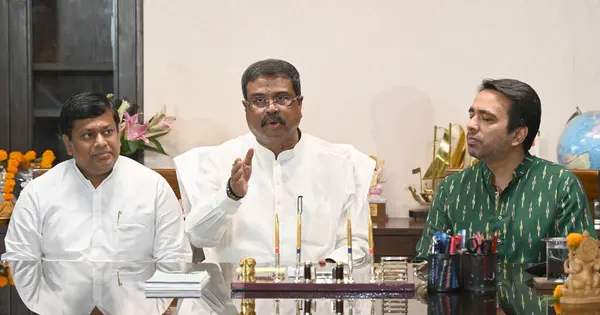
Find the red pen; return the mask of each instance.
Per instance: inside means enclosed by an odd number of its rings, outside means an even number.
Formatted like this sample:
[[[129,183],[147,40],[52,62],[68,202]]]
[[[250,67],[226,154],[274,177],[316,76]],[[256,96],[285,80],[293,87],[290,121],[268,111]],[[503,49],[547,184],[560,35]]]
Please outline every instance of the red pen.
[[[457,238],[458,237],[451,237],[450,242],[450,247],[449,254],[456,254]]]
[[[492,253],[496,253],[496,246],[498,239],[498,232],[496,231],[494,235],[493,241],[492,244],[491,251]]]

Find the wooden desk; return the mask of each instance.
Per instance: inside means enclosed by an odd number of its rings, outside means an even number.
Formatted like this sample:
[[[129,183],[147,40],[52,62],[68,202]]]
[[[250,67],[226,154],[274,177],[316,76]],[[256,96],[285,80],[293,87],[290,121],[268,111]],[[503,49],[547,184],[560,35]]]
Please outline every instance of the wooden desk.
[[[425,220],[415,220],[412,218],[389,218],[387,222],[383,223],[377,223],[373,222],[373,233],[375,252],[375,258],[378,262],[382,256],[404,256],[412,259],[415,254],[415,249],[422,233]]]
[[[375,252],[375,258],[378,263],[382,256],[401,256],[408,257],[411,261],[416,252],[416,246],[420,239],[425,221],[421,219],[417,220],[410,218],[389,218],[388,222],[384,223],[373,223],[373,232]],[[598,235],[600,239],[600,230],[597,230]]]

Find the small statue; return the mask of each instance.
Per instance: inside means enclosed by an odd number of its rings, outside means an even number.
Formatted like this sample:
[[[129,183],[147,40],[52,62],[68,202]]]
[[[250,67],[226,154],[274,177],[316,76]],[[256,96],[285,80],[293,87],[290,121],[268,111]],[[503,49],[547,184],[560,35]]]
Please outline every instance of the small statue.
[[[567,244],[569,252],[569,258],[564,262],[565,273],[570,275],[563,286],[558,286],[554,295],[560,297],[560,303],[563,307],[569,304],[587,304],[600,303],[600,253],[599,242],[592,238],[586,230],[583,235],[578,233],[571,233],[567,238]]]
[[[256,262],[254,258],[244,258],[240,260],[241,274],[240,272],[241,281],[244,282],[248,283],[252,283],[256,282],[255,269]]]
[[[369,201],[376,202],[381,202],[386,200],[381,195],[383,191],[382,183],[385,181],[382,178],[383,166],[385,162],[384,160],[379,160],[374,156],[370,156],[376,163],[373,176],[371,181],[370,186],[368,197]]]

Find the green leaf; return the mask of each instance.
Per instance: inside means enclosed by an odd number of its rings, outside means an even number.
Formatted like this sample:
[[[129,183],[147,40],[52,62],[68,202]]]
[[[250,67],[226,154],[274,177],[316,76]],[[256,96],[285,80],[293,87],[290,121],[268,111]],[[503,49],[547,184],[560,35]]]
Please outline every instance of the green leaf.
[[[141,140],[130,141],[123,139],[122,138],[121,145],[121,154],[126,156],[130,156],[131,155],[141,148],[142,144]]]
[[[165,151],[161,144],[160,143],[156,138],[153,138],[148,140],[153,143],[156,147],[156,150],[158,151],[154,151],[160,153],[164,155],[168,155]]]

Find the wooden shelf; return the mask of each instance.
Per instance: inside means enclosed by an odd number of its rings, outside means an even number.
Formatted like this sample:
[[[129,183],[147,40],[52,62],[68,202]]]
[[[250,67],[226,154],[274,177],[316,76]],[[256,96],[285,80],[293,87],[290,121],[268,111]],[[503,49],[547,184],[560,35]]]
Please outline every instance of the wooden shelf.
[[[39,118],[58,118],[60,115],[61,109],[53,108],[49,108],[47,109],[34,109],[33,114],[34,117]]]
[[[77,64],[76,65],[72,64],[52,63],[33,63],[33,71],[95,71],[112,72],[114,68],[114,64],[111,62],[105,62],[103,63]]]

